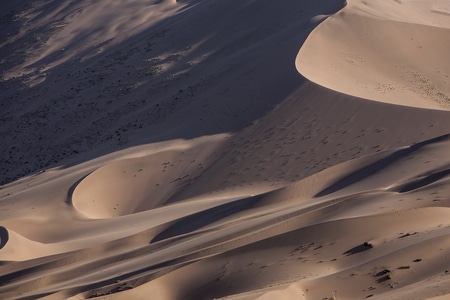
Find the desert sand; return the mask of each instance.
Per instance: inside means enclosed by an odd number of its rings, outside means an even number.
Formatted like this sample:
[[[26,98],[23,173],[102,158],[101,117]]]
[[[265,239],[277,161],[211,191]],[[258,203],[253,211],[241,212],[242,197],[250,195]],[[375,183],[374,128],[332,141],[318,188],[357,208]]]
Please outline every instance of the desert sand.
[[[295,0],[174,0],[60,1],[17,0],[0,4],[0,171],[0,299],[308,299],[450,299],[450,0],[317,1]]]

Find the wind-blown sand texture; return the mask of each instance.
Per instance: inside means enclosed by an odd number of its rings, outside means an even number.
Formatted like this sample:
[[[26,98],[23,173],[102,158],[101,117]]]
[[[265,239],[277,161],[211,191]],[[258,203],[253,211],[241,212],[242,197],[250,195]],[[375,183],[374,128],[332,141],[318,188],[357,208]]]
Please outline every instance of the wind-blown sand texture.
[[[442,0],[322,1],[294,0],[187,0],[47,1],[19,0],[0,4],[0,137],[0,299],[339,299],[447,299],[450,295],[450,2]]]

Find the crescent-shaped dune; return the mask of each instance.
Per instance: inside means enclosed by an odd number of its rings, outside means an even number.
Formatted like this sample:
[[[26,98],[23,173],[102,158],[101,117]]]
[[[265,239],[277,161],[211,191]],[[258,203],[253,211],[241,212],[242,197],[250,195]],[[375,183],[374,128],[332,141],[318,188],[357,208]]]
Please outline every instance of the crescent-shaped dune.
[[[360,97],[394,104],[437,109],[448,109],[450,100],[450,80],[449,75],[450,62],[447,58],[450,47],[450,18],[438,18],[433,7],[432,1],[387,1],[383,3],[363,1],[349,1],[348,6],[322,23],[313,31],[299,51],[296,61],[297,68],[302,75],[319,84],[338,91]],[[417,3],[423,3],[419,14]]]
[[[450,117],[450,59],[450,2],[442,0],[413,1],[311,0],[174,0],[66,1],[22,1],[9,2],[0,7],[0,90],[0,162],[2,173],[0,191],[0,299],[9,299],[293,299],[447,299],[450,294]]]
[[[202,173],[204,168],[202,162],[209,156],[216,146],[214,143],[206,144],[200,142],[189,147],[181,146],[179,150],[175,145],[174,149],[168,149],[152,154],[135,158],[122,159],[108,164],[99,168],[80,180],[73,188],[70,197],[70,201],[75,208],[84,215],[91,218],[107,218],[121,216],[161,207],[171,202],[182,189]]]

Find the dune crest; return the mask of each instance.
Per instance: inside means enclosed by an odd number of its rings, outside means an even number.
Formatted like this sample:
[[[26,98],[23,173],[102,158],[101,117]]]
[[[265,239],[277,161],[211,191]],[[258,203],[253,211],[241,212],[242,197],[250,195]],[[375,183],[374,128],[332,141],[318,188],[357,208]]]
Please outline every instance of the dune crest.
[[[446,16],[436,17],[433,8],[438,6],[440,1],[396,1],[370,2],[354,0],[349,2],[345,8],[322,23],[313,31],[299,51],[296,61],[297,70],[307,78],[323,86],[345,93],[368,99],[394,104],[436,109],[450,109],[450,63],[446,58],[450,43],[450,18]]]
[[[34,255],[44,260],[28,260],[33,257],[24,252],[22,257],[27,257],[26,268],[49,271],[47,285],[41,285],[38,273],[13,272],[14,264],[5,264],[0,270],[9,283],[0,288],[0,293],[11,298],[18,297],[21,290],[32,290],[27,296],[51,294],[56,298],[74,296],[80,288],[90,290],[78,295],[82,297],[119,292],[116,299],[153,292],[166,299],[175,299],[191,294],[193,299],[230,295],[224,299],[264,299],[271,296],[290,297],[302,295],[307,299],[330,296],[334,290],[342,297],[363,297],[368,295],[368,288],[375,285],[380,292],[390,291],[390,280],[384,280],[383,268],[388,268],[401,287],[421,285],[428,276],[443,276],[446,270],[440,262],[447,253],[442,247],[447,243],[450,230],[447,221],[450,215],[448,198],[444,196],[449,192],[450,172],[447,172],[450,161],[429,159],[450,151],[450,140],[444,136],[398,150],[384,152],[338,165],[280,189],[249,197],[244,196],[212,202],[201,197],[186,202],[182,201],[157,208],[146,207],[146,211],[111,219],[128,225],[133,214],[142,230],[115,240],[111,234],[118,231],[113,222],[101,227],[104,236],[110,235],[110,240],[104,243],[91,244],[85,249],[74,248],[76,240],[37,246],[14,233],[5,249],[16,247],[33,248]],[[109,166],[119,171],[125,165],[135,167],[135,163],[156,159],[152,155],[139,158],[121,160]],[[358,277],[359,285],[367,289],[359,291],[349,288],[354,281],[351,272],[370,274]],[[151,217],[153,211],[161,218],[162,223]],[[80,275],[75,279],[65,276],[74,272]],[[210,280],[208,289],[202,288],[204,280]],[[97,174],[92,181],[103,178],[104,174]],[[178,287],[176,291],[168,292],[175,283]],[[46,258],[50,251],[59,256]],[[143,188],[147,184],[138,184],[134,188]],[[251,282],[238,279],[253,277]],[[402,269],[415,270],[415,275]],[[226,288],[231,283],[234,289]],[[185,274],[192,274],[188,280]],[[134,185],[126,180],[126,185]],[[192,181],[193,189],[197,183]],[[328,286],[326,290],[318,287]],[[105,206],[101,211],[108,211]]]
[[[107,218],[121,216],[160,207],[170,202],[171,197],[201,174],[206,166],[202,163],[217,146],[213,143],[207,144],[203,142],[181,148],[167,149],[160,152],[145,156],[118,160],[101,167],[80,180],[74,187],[70,197],[70,201],[74,207],[84,215],[90,218]]]
[[[0,138],[0,164],[2,172],[0,191],[0,299],[195,299],[428,299],[450,295],[450,247],[450,118],[448,104],[450,67],[448,57],[450,27],[447,2],[394,0],[377,1],[311,0],[193,0],[43,1],[22,0],[5,2],[0,8],[0,72]]]

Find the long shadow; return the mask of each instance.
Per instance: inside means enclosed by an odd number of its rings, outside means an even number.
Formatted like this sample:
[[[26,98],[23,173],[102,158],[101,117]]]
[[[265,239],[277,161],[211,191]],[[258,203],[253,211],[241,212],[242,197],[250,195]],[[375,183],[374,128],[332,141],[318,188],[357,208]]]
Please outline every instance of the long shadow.
[[[183,218],[175,223],[165,230],[160,233],[152,239],[151,243],[161,241],[176,236],[181,235],[195,231],[215,222],[232,215],[237,212],[241,212],[251,208],[255,205],[262,199],[262,195],[258,195],[253,197],[237,200],[214,207],[194,214]]]
[[[0,151],[0,185],[38,171],[55,166],[70,166],[108,153],[137,145],[180,138],[186,139],[226,132],[239,131],[264,115],[294,91],[305,79],[297,73],[294,62],[298,51],[309,34],[319,24],[310,20],[315,16],[335,13],[345,5],[344,0],[328,0],[316,5],[304,1],[216,1],[213,6],[209,1],[185,0],[179,12],[156,23],[140,33],[106,49],[107,40],[80,52],[74,57],[59,64],[49,67],[77,47],[79,41],[88,38],[80,31],[63,50],[50,53],[29,67],[35,73],[2,82],[5,91],[0,96],[0,124],[3,129]],[[51,27],[32,31],[14,44],[12,55],[14,63],[20,64],[36,45],[33,40],[37,34],[51,35]],[[258,11],[274,12],[268,21],[262,22]],[[42,75],[43,81],[29,87],[24,83]],[[72,12],[68,8],[59,15],[61,23]],[[57,2],[48,2],[46,7],[53,12]],[[35,18],[45,19],[46,15],[42,13]],[[10,66],[1,66],[6,71]],[[1,48],[1,54],[8,48]],[[44,73],[38,70],[48,68]]]
[[[9,233],[7,229],[5,227],[1,226],[0,227],[0,249],[2,249],[7,243],[9,239]]]
[[[432,139],[417,143],[409,147],[399,150],[356,171],[350,174],[345,176],[333,184],[316,194],[315,197],[321,197],[335,192],[341,189],[345,188],[358,182],[363,180],[368,177],[387,168],[406,156],[418,150],[422,147],[431,144],[440,142],[449,139],[450,135],[446,135],[440,136]],[[448,173],[440,174],[437,176],[444,176]],[[434,177],[430,179],[435,179]]]
[[[446,169],[441,171],[440,171],[424,177],[405,184],[401,186],[396,189],[399,193],[403,193],[415,190],[433,183],[449,175],[450,175],[450,169]]]
[[[372,245],[367,243],[366,243],[359,245],[352,248],[344,252],[343,254],[348,256],[356,254],[372,249]]]

